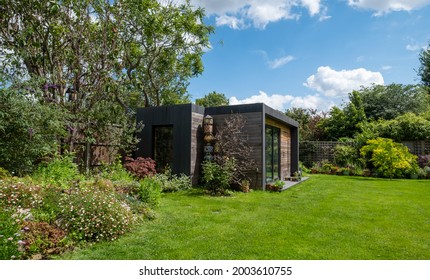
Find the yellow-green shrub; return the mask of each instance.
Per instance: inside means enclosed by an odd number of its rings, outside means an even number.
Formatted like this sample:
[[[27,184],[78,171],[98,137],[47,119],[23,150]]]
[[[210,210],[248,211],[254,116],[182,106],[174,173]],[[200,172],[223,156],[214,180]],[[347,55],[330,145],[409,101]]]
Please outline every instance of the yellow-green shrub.
[[[392,139],[382,138],[378,138],[367,141],[367,145],[363,146],[360,150],[361,155],[367,160],[367,162],[372,164],[376,170],[381,176],[390,178],[397,177],[404,177],[409,172],[418,168],[416,159],[418,158],[409,152],[408,148],[402,144],[394,142]]]

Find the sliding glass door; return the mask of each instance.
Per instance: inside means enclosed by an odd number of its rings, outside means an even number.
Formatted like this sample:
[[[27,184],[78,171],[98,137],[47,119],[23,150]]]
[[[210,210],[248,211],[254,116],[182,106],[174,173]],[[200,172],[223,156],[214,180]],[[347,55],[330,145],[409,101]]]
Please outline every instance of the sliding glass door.
[[[266,125],[265,137],[266,143],[265,151],[266,159],[266,182],[274,181],[280,178],[280,129],[272,126]]]

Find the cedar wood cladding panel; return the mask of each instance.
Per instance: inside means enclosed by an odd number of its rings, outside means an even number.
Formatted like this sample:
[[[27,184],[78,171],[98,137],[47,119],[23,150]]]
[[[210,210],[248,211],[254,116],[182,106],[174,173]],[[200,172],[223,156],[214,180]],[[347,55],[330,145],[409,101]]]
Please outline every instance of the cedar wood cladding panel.
[[[202,126],[203,122],[204,115],[196,112],[192,112],[192,116],[191,139],[191,152],[190,173],[190,177],[191,175],[193,185],[198,185],[198,177],[200,173],[200,165],[202,161],[203,155],[203,139],[202,141],[204,135]]]
[[[291,162],[291,129],[284,124],[278,122],[266,116],[266,125],[272,126],[280,129],[280,138],[281,142],[280,147],[280,153],[281,169],[280,178],[282,179],[291,175],[291,168],[290,170]]]
[[[251,187],[256,188],[261,188],[262,179],[261,176],[261,172],[263,168],[262,164],[263,160],[262,156],[263,152],[262,147],[262,123],[263,125],[262,116],[262,112],[252,112],[248,113],[241,113],[240,115],[244,117],[245,123],[243,130],[244,135],[247,139],[249,144],[252,148],[252,152],[251,157],[255,162],[256,166],[256,170],[250,170],[248,175],[251,180]],[[225,120],[231,116],[231,114],[221,114],[219,115],[211,115],[214,120],[214,129],[215,135],[217,130],[222,128],[225,124]]]

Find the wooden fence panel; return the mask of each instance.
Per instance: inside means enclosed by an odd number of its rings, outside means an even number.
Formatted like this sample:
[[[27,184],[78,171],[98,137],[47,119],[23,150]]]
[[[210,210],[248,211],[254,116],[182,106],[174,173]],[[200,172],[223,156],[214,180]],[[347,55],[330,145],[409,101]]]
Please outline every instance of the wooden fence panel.
[[[326,160],[333,162],[334,158],[334,150],[337,145],[350,145],[353,143],[330,141],[301,141],[299,147],[299,160],[307,166],[311,166],[313,163],[320,162]],[[430,140],[426,140],[422,141],[404,141],[401,143],[408,147],[409,151],[413,154],[418,155],[426,155],[430,154]]]

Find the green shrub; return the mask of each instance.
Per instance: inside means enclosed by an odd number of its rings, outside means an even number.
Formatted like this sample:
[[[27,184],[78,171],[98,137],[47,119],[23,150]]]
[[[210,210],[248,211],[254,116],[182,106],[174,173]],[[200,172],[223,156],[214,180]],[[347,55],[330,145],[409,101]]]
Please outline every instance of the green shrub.
[[[139,196],[140,200],[145,203],[149,206],[151,207],[155,207],[159,206],[160,201],[161,197],[161,193],[162,189],[161,184],[156,178],[146,177],[146,178],[140,181]]]
[[[417,156],[411,154],[406,146],[395,142],[391,139],[383,138],[379,138],[367,141],[367,145],[361,148],[360,152],[363,157],[374,166],[376,170],[381,176],[390,178],[397,177],[404,177],[409,172],[418,169],[417,161]]]
[[[128,195],[123,195],[122,199],[125,201],[130,208],[133,213],[138,215],[136,217],[141,220],[142,219],[146,219],[151,220],[156,218],[156,214],[154,210],[146,203],[137,197]]]
[[[113,240],[127,231],[131,226],[133,219],[129,206],[117,199],[114,193],[110,193],[104,192],[95,188],[91,189],[76,189],[71,190],[60,199],[59,205],[62,210],[60,223],[62,228],[68,231],[72,238],[76,240],[94,241],[107,240]]]
[[[58,150],[59,144],[58,138],[66,135],[66,129],[64,125],[65,114],[60,107],[47,104],[43,104],[35,101],[34,97],[28,97],[24,96],[25,89],[16,87],[4,89],[0,89],[0,165],[7,169],[15,175],[24,175],[33,171],[36,162],[46,156],[52,155]]]
[[[0,260],[5,260],[16,259],[20,258],[21,253],[19,250],[19,243],[20,226],[16,222],[11,216],[10,210],[6,210],[0,207]]]
[[[339,166],[342,167],[346,167],[354,165],[354,166],[359,164],[360,160],[358,152],[356,148],[352,146],[346,145],[336,145],[334,149],[334,163]]]
[[[62,191],[63,191],[60,187],[54,186],[46,186],[42,187],[37,197],[38,197],[37,201],[33,204],[33,208],[31,211],[36,221],[45,222],[52,224],[56,221],[58,217],[61,212],[61,209],[59,205],[60,200],[62,196]]]
[[[73,184],[73,181],[83,180],[83,177],[80,173],[77,165],[73,161],[73,157],[69,155],[64,155],[62,156],[56,156],[50,162],[40,164],[36,171],[33,173],[32,177],[37,181],[44,185],[52,185],[59,186],[66,189],[70,188]]]
[[[113,163],[109,164],[103,164],[99,169],[99,174],[95,177],[99,177],[110,180],[113,182],[129,182],[134,181],[133,175],[129,173],[123,166],[120,160],[120,158]]]
[[[187,190],[192,188],[191,178],[188,176],[184,174],[179,174],[181,175],[173,175],[170,179],[171,185],[173,185],[175,190]],[[162,190],[167,192],[169,190]]]
[[[307,174],[311,173],[311,170],[304,165],[300,160],[299,163],[299,168],[302,172],[303,174]]]
[[[11,176],[11,174],[5,169],[1,167],[0,168],[0,179],[7,178]]]
[[[177,175],[173,174],[174,175],[171,174],[171,170],[167,168],[165,172],[163,173],[156,174],[153,178],[159,182],[161,186],[162,192],[175,192],[177,191],[190,189],[192,186],[190,177],[184,174]]]
[[[338,167],[327,161],[322,161],[321,164],[321,172],[327,174],[335,174],[337,171]]]
[[[202,180],[204,186],[210,193],[214,195],[219,194],[225,194],[226,192],[231,186],[235,168],[235,159],[226,159],[223,165],[210,161],[205,161],[202,165],[202,175],[203,173]]]

